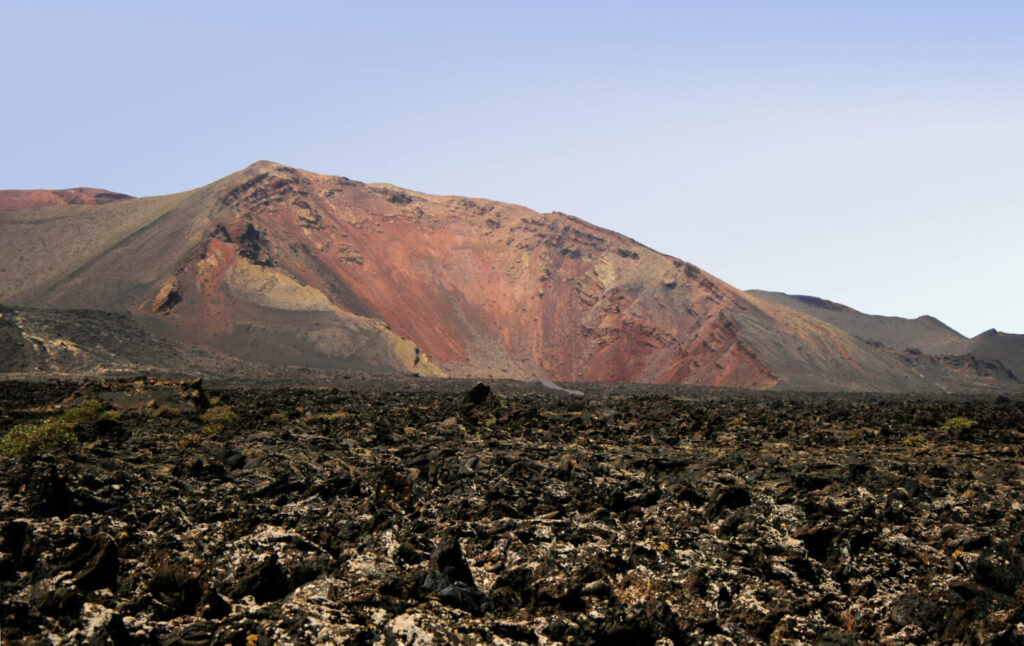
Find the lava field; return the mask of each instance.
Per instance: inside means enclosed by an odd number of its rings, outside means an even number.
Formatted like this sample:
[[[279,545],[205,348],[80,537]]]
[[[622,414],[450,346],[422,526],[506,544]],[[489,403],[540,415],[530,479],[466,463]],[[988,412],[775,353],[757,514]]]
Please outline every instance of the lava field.
[[[584,396],[478,387],[467,391],[362,389],[202,388],[201,384],[128,379],[104,384],[0,383],[0,432],[41,424],[91,400],[104,414],[72,424],[73,442],[0,460],[0,639],[4,643],[156,644],[683,644],[1011,644],[1024,642],[1024,471],[1021,467],[1024,403],[1020,398],[768,395],[694,391],[635,393],[596,390]]]

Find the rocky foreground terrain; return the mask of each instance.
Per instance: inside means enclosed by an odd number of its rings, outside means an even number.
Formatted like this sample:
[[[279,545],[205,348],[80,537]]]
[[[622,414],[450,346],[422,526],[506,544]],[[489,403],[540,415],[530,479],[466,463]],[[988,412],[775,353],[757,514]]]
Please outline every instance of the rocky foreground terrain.
[[[592,391],[585,397],[476,388],[468,393],[435,391],[232,389],[205,391],[201,384],[139,380],[98,384],[5,384],[0,387],[0,431],[65,430],[56,447],[0,459],[0,632],[3,643],[285,644],[290,643],[414,644],[925,643],[1009,644],[1024,641],[1024,515],[1021,459],[1024,406],[1022,399],[751,395],[698,391],[637,394]]]

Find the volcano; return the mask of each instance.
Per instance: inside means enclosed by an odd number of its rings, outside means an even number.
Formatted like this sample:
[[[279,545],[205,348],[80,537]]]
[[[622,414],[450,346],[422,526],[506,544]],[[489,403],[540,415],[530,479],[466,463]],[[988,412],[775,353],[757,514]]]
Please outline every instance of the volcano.
[[[595,382],[687,384],[762,389],[908,391],[1013,390],[1022,384],[997,361],[967,363],[889,347],[864,339],[821,318],[731,286],[690,263],[657,252],[629,238],[562,213],[539,213],[521,206],[480,199],[425,194],[386,184],[368,184],[263,161],[201,188],[173,195],[139,198],[93,189],[0,192],[0,301],[7,307],[121,312],[150,335],[246,361],[315,368],[458,377]]]

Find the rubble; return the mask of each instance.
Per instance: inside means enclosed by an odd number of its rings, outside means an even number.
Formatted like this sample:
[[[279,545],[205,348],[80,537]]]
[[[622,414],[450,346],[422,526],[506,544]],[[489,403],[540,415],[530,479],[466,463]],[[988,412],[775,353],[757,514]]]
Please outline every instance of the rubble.
[[[843,396],[604,394],[579,397],[553,393],[371,392],[277,389],[204,391],[201,384],[160,383],[133,385],[167,395],[104,396],[118,418],[80,426],[77,445],[0,460],[0,636],[8,643],[129,643],[578,644],[1019,643],[1024,633],[1024,471],[1021,467],[1024,403],[1018,399]],[[48,386],[0,390],[6,423],[51,415],[56,403],[112,391],[92,385],[71,395]],[[212,410],[225,411],[214,428],[208,420]]]

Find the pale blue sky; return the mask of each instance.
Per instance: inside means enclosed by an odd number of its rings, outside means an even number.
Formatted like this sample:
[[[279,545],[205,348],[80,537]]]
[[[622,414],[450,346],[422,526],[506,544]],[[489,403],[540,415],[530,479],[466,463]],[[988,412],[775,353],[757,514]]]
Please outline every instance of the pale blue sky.
[[[423,191],[486,197],[571,213],[696,264],[740,288],[762,288],[827,297],[870,313],[909,316],[932,314],[969,336],[991,327],[1024,334],[1024,4],[1017,2],[524,2],[174,2],[0,2],[0,188],[100,187],[144,196],[195,188],[263,158],[365,181],[384,181]]]

